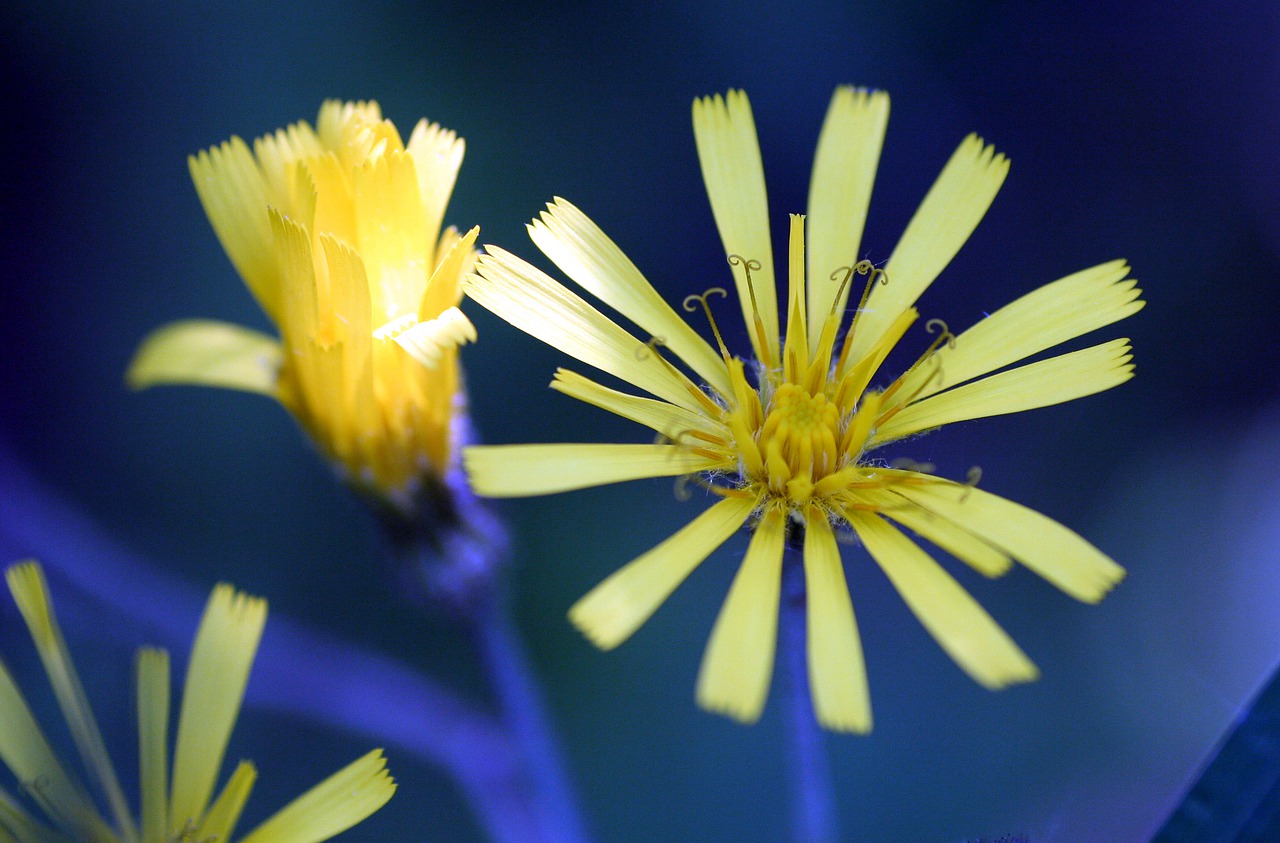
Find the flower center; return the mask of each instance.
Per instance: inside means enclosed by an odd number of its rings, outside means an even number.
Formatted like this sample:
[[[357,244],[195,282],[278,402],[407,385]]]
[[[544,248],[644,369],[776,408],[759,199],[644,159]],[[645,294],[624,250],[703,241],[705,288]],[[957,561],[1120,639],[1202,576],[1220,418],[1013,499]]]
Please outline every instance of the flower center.
[[[812,495],[814,482],[837,470],[840,454],[841,429],[839,408],[823,394],[811,394],[801,386],[793,383],[783,383],[775,391],[757,441],[765,462],[765,482],[775,494],[784,495],[795,503],[807,502]]]

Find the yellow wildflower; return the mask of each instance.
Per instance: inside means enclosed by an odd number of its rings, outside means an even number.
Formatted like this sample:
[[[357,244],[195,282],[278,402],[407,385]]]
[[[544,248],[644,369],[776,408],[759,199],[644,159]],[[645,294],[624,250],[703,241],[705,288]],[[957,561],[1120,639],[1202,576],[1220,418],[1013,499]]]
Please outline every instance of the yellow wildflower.
[[[698,564],[745,524],[755,533],[710,637],[698,678],[697,699],[704,707],[750,723],[763,711],[772,672],[784,547],[789,541],[803,549],[809,677],[816,717],[828,729],[861,732],[871,729],[871,713],[861,648],[837,542],[844,532],[856,535],[927,630],[969,676],[990,689],[1033,679],[1037,668],[969,594],[894,523],[913,531],[989,577],[1001,575],[1017,560],[1080,601],[1097,602],[1124,574],[1119,566],[1074,533],[1042,515],[982,490],[907,467],[893,467],[874,453],[884,445],[949,423],[1052,405],[1110,388],[1132,377],[1129,344],[1122,339],[992,373],[1134,313],[1143,305],[1123,260],[1072,274],[1024,296],[956,337],[932,321],[928,327],[937,336],[914,365],[879,389],[872,386],[886,357],[917,320],[916,299],[946,266],[978,224],[1005,178],[1009,162],[974,135],[965,139],[944,167],[883,269],[856,258],[888,115],[888,95],[840,87],[833,97],[817,147],[807,217],[792,215],[784,294],[788,331],[781,335],[762,163],[750,105],[741,91],[694,102],[693,123],[702,172],[753,347],[754,363],[730,355],[712,312],[720,288],[684,300],[685,311],[703,311],[716,338],[713,347],[668,306],[618,247],[580,210],[559,198],[529,228],[533,240],[565,274],[654,337],[648,344],[637,339],[573,292],[509,252],[488,246],[467,286],[467,294],[518,328],[654,396],[628,395],[566,370],[557,370],[552,388],[657,430],[660,444],[543,444],[468,448],[463,458],[477,492],[492,496],[538,495],[645,477],[689,476],[718,501],[676,534],[614,573],[570,609],[570,619],[596,644],[608,650],[628,638]],[[865,291],[844,328],[848,297],[858,275],[867,277]],[[691,378],[663,355],[668,352],[689,368]]]
[[[252,150],[238,137],[189,158],[190,171],[204,208],[228,256],[280,334],[280,340],[238,326],[207,320],[182,321],[161,328],[145,339],[126,376],[135,389],[165,383],[212,385],[266,394],[282,402],[349,481],[371,489],[408,510],[424,481],[444,477],[454,458],[457,418],[465,403],[455,349],[475,337],[474,327],[460,311],[461,281],[474,260],[475,228],[462,237],[451,227],[441,234],[442,219],[464,153],[463,141],[437,125],[419,121],[406,145],[375,103],[324,102],[315,129],[303,121],[256,140]]]
[[[135,823],[55,617],[42,571],[35,561],[12,565],[6,572],[6,581],[29,629],[75,743],[98,792],[108,806],[111,820],[104,819],[90,796],[59,761],[4,664],[0,661],[0,757],[46,816],[52,828],[27,811],[20,802],[0,787],[0,839],[28,843],[66,840],[99,843],[224,843],[230,839],[257,775],[253,764],[242,760],[215,799],[213,791],[266,618],[266,603],[221,584],[211,592],[192,647],[179,718],[172,768],[167,765],[170,682],[168,653],[160,649],[141,648],[137,662],[137,696],[141,797],[140,823]],[[374,750],[322,781],[239,840],[245,843],[319,843],[359,823],[387,802],[396,789],[380,750]]]

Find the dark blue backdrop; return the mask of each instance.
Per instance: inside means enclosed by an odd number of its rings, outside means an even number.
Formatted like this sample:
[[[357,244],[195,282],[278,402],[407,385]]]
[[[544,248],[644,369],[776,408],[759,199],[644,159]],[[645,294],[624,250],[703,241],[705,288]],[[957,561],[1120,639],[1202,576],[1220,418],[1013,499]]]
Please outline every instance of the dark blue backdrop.
[[[1130,569],[1130,577],[1099,607],[1080,606],[1024,572],[990,583],[959,575],[1042,667],[1041,682],[991,695],[951,665],[857,551],[847,553],[878,720],[870,738],[829,737],[843,824],[852,840],[942,843],[1019,831],[1045,843],[1145,840],[1239,707],[1280,655],[1280,559],[1277,550],[1277,280],[1280,274],[1280,8],[1248,0],[1174,10],[1164,3],[815,3],[787,11],[768,3],[519,4],[458,3],[39,3],[21,0],[0,11],[3,127],[0,443],[53,497],[100,532],[74,563],[104,568],[123,549],[203,590],[220,578],[270,598],[272,608],[402,657],[478,698],[484,691],[461,636],[391,597],[370,526],[277,405],[251,396],[182,389],[128,394],[121,374],[140,337],[173,318],[214,317],[269,329],[223,255],[189,183],[184,156],[234,134],[250,137],[314,114],[323,97],[375,98],[405,132],[423,114],[467,138],[467,155],[446,220],[532,259],[523,224],[556,194],[590,212],[671,300],[727,281],[688,126],[691,98],[740,86],[753,98],[778,234],[787,212],[803,210],[814,143],[830,92],[843,81],[889,90],[894,103],[864,247],[882,261],[956,142],[976,130],[1012,158],[1012,175],[977,233],[921,304],[957,329],[1037,285],[1115,256],[1130,259],[1150,305],[1111,334],[1134,338],[1138,378],[1114,392],[1022,416],[971,423],[920,441],[912,455],[955,477],[980,464],[985,487],[1036,507],[1080,531]],[[657,481],[504,505],[518,542],[517,611],[595,829],[603,841],[778,840],[786,825],[777,701],[753,729],[702,713],[691,702],[698,658],[738,557],[728,550],[706,563],[635,638],[613,654],[600,654],[567,626],[564,609],[605,574],[670,533],[695,512]],[[482,338],[464,353],[476,423],[489,441],[644,441],[642,432],[545,389],[560,356],[470,305]],[[231,754],[256,758],[263,776],[249,813],[259,816],[364,749],[368,741],[255,710],[244,715]],[[389,807],[346,839],[479,840],[479,832],[450,779],[425,763],[391,754],[401,790]],[[68,600],[67,631],[115,743],[132,741],[127,670],[143,631],[130,618]],[[40,688],[38,667],[8,601],[0,612],[0,650],[27,687]],[[3,544],[7,556],[48,553],[37,532]],[[35,523],[38,501],[14,499],[1,489],[14,522]]]

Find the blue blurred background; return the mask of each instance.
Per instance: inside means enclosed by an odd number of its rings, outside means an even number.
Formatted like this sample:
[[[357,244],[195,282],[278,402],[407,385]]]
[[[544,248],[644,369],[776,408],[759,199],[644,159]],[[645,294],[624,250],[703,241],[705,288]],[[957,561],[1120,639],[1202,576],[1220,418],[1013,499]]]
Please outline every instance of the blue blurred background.
[[[992,695],[949,663],[859,551],[845,551],[870,673],[877,728],[870,737],[827,737],[847,839],[941,843],[1020,832],[1044,843],[1145,840],[1168,812],[1239,707],[1280,658],[1280,480],[1280,342],[1280,9],[1274,2],[1069,4],[1034,2],[765,3],[249,3],[16,3],[0,11],[3,129],[0,442],[5,458],[3,562],[27,553],[117,579],[122,555],[188,582],[194,596],[222,578],[270,599],[272,609],[411,663],[485,706],[485,689],[464,636],[398,600],[379,561],[373,527],[276,404],[251,396],[185,388],[129,394],[121,377],[135,345],[150,329],[177,318],[212,317],[271,330],[222,253],[188,180],[185,155],[236,134],[250,138],[315,113],[322,98],[376,98],[405,133],[423,114],[465,136],[468,152],[446,220],[533,259],[523,224],[556,194],[588,211],[671,301],[728,280],[698,171],[688,115],[692,98],[741,86],[752,97],[779,236],[788,212],[803,210],[814,143],[832,89],[845,82],[889,90],[894,104],[863,249],[882,262],[954,145],[975,130],[1012,158],[1011,176],[976,234],[920,305],[958,329],[1039,284],[1116,256],[1129,259],[1150,305],[1105,335],[1133,337],[1139,376],[1117,390],[1057,408],[959,426],[917,441],[910,455],[956,478],[980,464],[985,488],[1033,506],[1079,531],[1129,568],[1129,578],[1098,608],[1079,605],[1024,571],[993,582],[951,567],[1042,667],[1042,681]],[[697,662],[739,556],[730,548],[710,559],[632,640],[612,654],[599,653],[566,624],[565,608],[610,571],[666,536],[701,508],[656,481],[502,505],[517,542],[516,612],[594,830],[601,841],[781,840],[787,821],[779,700],[752,729],[700,712],[692,702]],[[645,441],[643,432],[545,389],[562,356],[469,305],[482,339],[465,353],[475,421],[487,441]],[[369,740],[254,708],[243,715],[230,755],[257,759],[262,776],[247,821],[266,813],[366,748]],[[74,593],[55,572],[54,591],[114,746],[133,740],[127,666],[148,625]],[[401,791],[385,810],[345,839],[481,840],[481,831],[450,776],[418,757],[390,753]],[[0,651],[37,702],[50,700],[9,600],[0,608]],[[369,687],[366,708],[376,718],[384,699]],[[93,527],[67,542],[70,522]]]

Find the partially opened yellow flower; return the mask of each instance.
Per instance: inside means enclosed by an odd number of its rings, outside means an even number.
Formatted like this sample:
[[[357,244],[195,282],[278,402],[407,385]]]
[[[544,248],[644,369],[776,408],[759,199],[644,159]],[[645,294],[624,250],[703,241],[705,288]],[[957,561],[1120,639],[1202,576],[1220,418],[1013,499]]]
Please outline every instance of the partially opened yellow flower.
[[[262,393],[280,400],[348,479],[408,508],[424,481],[442,477],[455,459],[457,415],[465,410],[456,348],[475,338],[474,328],[459,309],[462,278],[472,265],[477,228],[464,235],[440,227],[464,152],[463,141],[437,125],[419,121],[406,145],[375,103],[324,102],[315,129],[303,121],[256,140],[252,150],[238,137],[189,159],[190,171],[204,208],[226,252],[265,312],[279,328],[280,340],[238,326],[207,320],[182,321],[163,327],[145,339],[126,376],[135,389],[164,383],[201,384]]]
[[[215,799],[213,791],[266,618],[266,602],[219,584],[210,595],[193,644],[180,711],[172,768],[167,765],[170,681],[168,653],[163,650],[142,648],[137,659],[137,696],[141,798],[140,824],[134,820],[57,622],[40,566],[33,561],[10,566],[6,581],[28,627],[96,793],[108,807],[109,819],[103,817],[92,797],[58,759],[4,664],[0,661],[0,757],[48,821],[43,823],[8,792],[0,787],[0,841],[110,843],[224,843],[230,840],[257,775],[253,763],[241,761]],[[387,802],[396,790],[380,750],[373,750],[312,788],[239,840],[251,843],[319,843],[359,823]]]
[[[675,535],[614,573],[571,608],[570,619],[594,642],[607,650],[625,641],[702,561],[745,524],[754,535],[711,634],[696,686],[700,705],[749,723],[761,715],[772,675],[784,548],[789,541],[802,550],[806,589],[809,678],[816,716],[826,728],[859,732],[871,729],[871,713],[861,648],[837,539],[852,531],[919,619],[961,668],[989,689],[1036,678],[1037,668],[957,581],[899,528],[906,527],[989,577],[1000,575],[1016,560],[1079,600],[1096,603],[1123,575],[1123,569],[1079,536],[1042,515],[977,488],[890,463],[876,454],[883,445],[953,422],[1053,405],[1114,387],[1132,377],[1129,342],[1120,339],[1008,369],[1012,364],[1133,314],[1144,304],[1123,260],[1072,274],[1030,293],[956,337],[932,320],[918,361],[897,377],[881,377],[881,364],[918,321],[914,303],[973,232],[1004,180],[1009,162],[974,135],[965,139],[947,163],[882,269],[857,256],[888,114],[887,95],[841,87],[834,95],[819,139],[806,217],[791,216],[785,287],[776,285],[763,169],[750,105],[742,92],[695,101],[692,119],[702,171],[752,344],[753,361],[731,355],[714,317],[722,287],[685,299],[684,310],[704,314],[716,339],[713,347],[665,302],[616,245],[579,209],[559,198],[529,228],[533,241],[569,277],[651,335],[649,343],[636,338],[570,290],[507,251],[488,246],[467,286],[468,295],[515,326],[654,397],[626,394],[564,369],[557,372],[552,388],[656,430],[661,444],[560,444],[471,447],[463,457],[477,492],[492,496],[539,495],[646,477],[689,476],[717,501]],[[849,292],[861,289],[862,299],[849,309]],[[780,332],[779,292],[788,330]]]

